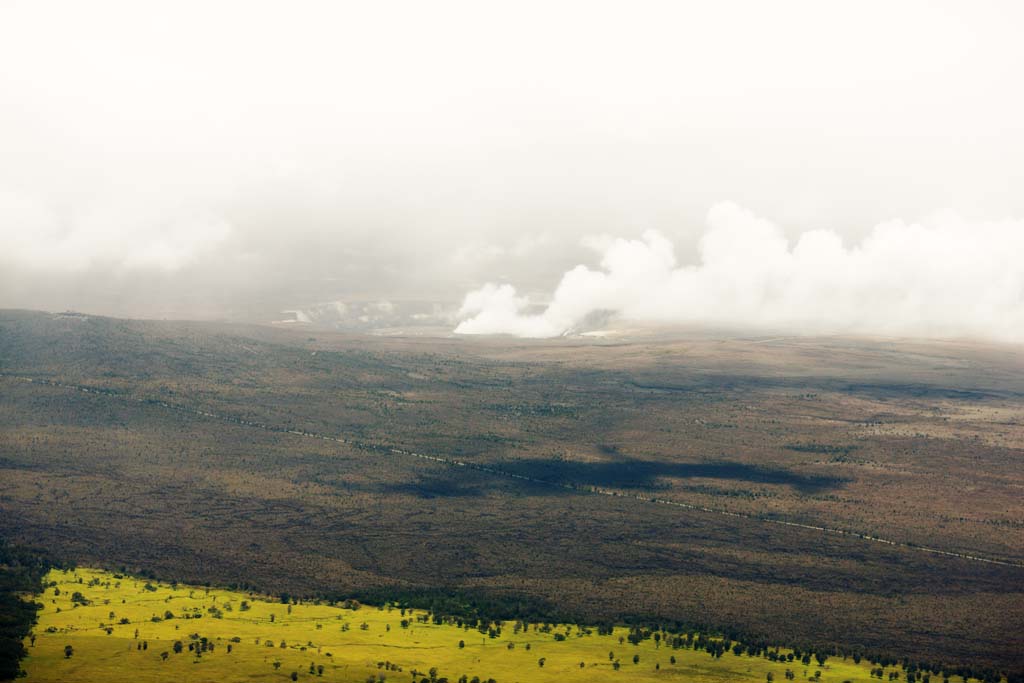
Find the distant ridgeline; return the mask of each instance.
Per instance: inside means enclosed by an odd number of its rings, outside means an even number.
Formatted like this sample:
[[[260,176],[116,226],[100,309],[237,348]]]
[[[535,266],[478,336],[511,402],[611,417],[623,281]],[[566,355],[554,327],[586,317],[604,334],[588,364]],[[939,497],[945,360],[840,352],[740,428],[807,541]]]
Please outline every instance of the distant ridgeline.
[[[31,651],[23,664],[31,681],[103,680],[112,683],[146,680],[260,680],[401,681],[411,674],[413,683],[512,683],[518,679],[550,683],[609,681],[633,682],[700,679],[706,683],[765,683],[796,681],[811,683],[988,683],[1021,681],[1017,674],[933,664],[855,651],[808,649],[667,624],[585,625],[541,617],[546,606],[536,602],[445,593],[441,590],[379,594],[376,607],[353,598],[298,600],[287,594],[272,598],[252,592],[160,582],[155,579],[84,568],[46,571],[48,565],[30,552],[5,547],[5,614],[17,615],[17,624],[5,633],[7,677],[16,674],[21,641],[39,614],[38,626],[27,638]],[[21,598],[19,592],[36,591],[37,604]]]
[[[24,643],[37,619],[37,611],[41,606],[30,598],[41,593],[43,588],[43,578],[53,565],[44,553],[35,549],[11,545],[0,537],[0,682],[16,678],[21,673],[20,661],[27,653]]]

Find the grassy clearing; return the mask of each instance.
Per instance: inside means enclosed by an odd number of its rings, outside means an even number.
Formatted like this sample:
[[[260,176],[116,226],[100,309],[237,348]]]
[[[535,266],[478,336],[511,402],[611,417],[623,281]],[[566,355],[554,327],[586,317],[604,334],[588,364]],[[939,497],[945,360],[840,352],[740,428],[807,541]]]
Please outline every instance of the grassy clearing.
[[[293,679],[313,681],[416,681],[433,676],[454,683],[463,676],[507,683],[519,681],[682,681],[697,683],[727,681],[786,681],[788,669],[797,681],[814,679],[816,671],[826,683],[869,682],[871,664],[833,658],[822,665],[772,661],[762,656],[738,656],[729,651],[717,659],[705,651],[688,648],[674,649],[652,638],[631,645],[626,628],[617,628],[610,635],[571,626],[530,625],[525,631],[506,621],[495,638],[472,627],[432,623],[426,612],[387,607],[359,607],[306,603],[288,605],[264,597],[232,591],[180,585],[176,586],[81,567],[73,571],[54,570],[46,577],[34,642],[24,663],[30,681],[91,681],[144,683],[150,681],[287,681]],[[65,647],[72,646],[72,656],[65,657]],[[181,653],[175,653],[175,642],[181,642]]]

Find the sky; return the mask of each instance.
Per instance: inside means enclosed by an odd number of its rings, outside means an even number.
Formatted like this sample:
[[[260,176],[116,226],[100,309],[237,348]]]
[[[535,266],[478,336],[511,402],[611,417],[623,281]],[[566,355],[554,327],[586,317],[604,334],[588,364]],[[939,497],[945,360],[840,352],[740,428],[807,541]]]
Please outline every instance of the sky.
[[[1024,90],[1018,85],[1024,64],[1023,5],[1015,2],[351,2],[64,2],[0,0],[0,306],[127,316],[271,321],[285,309],[306,320],[323,312],[368,317],[411,301],[433,302],[433,316],[461,334],[496,333],[546,337],[582,330],[598,318],[782,328],[800,332],[965,336],[1024,342]]]

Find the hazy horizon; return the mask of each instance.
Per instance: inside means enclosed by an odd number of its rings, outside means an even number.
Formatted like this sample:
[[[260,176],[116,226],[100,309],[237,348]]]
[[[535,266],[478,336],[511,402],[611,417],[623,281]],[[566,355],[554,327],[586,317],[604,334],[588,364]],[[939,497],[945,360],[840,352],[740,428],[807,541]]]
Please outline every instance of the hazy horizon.
[[[1015,32],[1024,11],[1017,3],[716,3],[713,7],[659,3],[375,4],[7,2],[0,15],[0,307],[79,310],[94,314],[267,322],[283,318],[351,327],[435,325],[464,334],[497,333],[544,338],[628,320],[789,330],[795,333],[857,333],[1024,341],[1024,127],[1024,96],[1016,84],[1024,52]]]

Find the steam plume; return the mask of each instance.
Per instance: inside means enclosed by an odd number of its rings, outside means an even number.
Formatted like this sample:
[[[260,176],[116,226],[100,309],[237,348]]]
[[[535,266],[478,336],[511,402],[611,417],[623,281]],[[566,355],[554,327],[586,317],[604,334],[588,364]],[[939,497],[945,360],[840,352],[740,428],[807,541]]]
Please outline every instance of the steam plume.
[[[687,323],[780,328],[809,333],[871,333],[938,337],[967,336],[1024,342],[1024,221],[969,222],[952,213],[938,214],[923,222],[887,221],[877,225],[860,243],[849,245],[831,230],[804,231],[792,245],[778,226],[733,203],[721,203],[709,211],[696,265],[678,265],[671,241],[651,230],[638,240],[616,239],[591,240],[601,253],[599,269],[580,265],[564,274],[549,303],[540,313],[530,313],[530,301],[509,285],[488,284],[464,297],[457,334],[510,334],[525,337],[551,337],[573,331],[594,311],[609,311],[622,318],[663,323]]]

